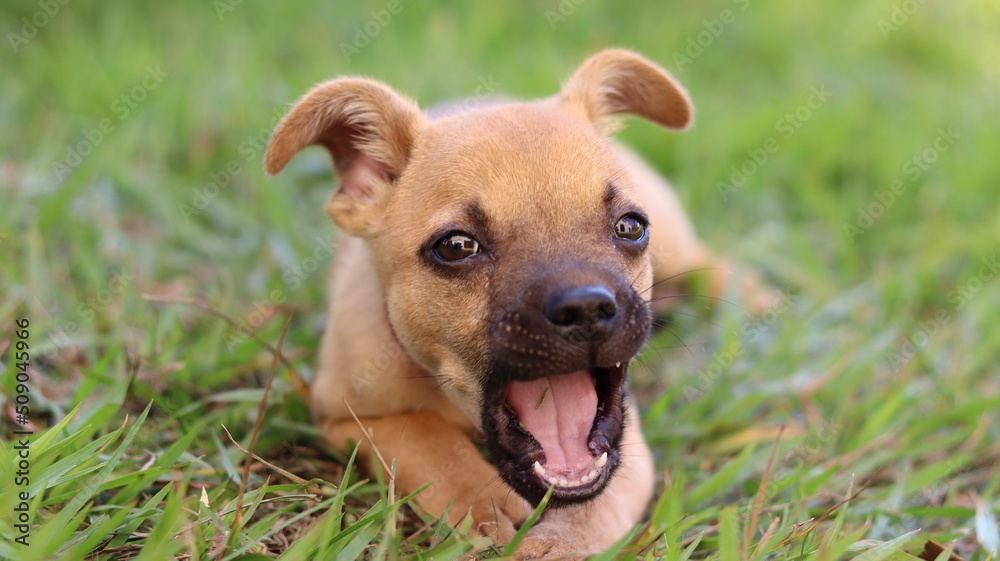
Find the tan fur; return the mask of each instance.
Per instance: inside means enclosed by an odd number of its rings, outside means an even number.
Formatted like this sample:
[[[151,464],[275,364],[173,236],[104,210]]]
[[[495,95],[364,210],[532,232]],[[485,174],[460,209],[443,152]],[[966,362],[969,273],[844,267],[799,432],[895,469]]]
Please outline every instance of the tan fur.
[[[307,94],[276,129],[265,160],[268,172],[278,173],[302,147],[320,143],[330,152],[342,183],[326,210],[344,232],[330,283],[330,322],[323,339],[319,368],[312,390],[312,411],[333,446],[343,449],[349,440],[366,445],[346,403],[361,417],[383,456],[397,460],[397,491],[405,495],[431,482],[416,502],[433,515],[445,514],[453,524],[471,512],[477,530],[502,544],[530,512],[530,504],[499,482],[496,469],[481,457],[474,444],[482,436],[480,380],[489,349],[490,295],[538,263],[555,262],[566,254],[596,261],[620,259],[602,244],[603,229],[592,220],[610,177],[621,189],[623,198],[643,207],[652,220],[649,256],[624,266],[637,291],[645,292],[654,281],[715,263],[700,243],[670,187],[634,154],[605,140],[601,133],[613,115],[630,112],[675,130],[689,126],[693,112],[684,90],[662,70],[633,52],[609,49],[592,57],[573,75],[559,96],[534,104],[509,104],[432,121],[422,116],[415,104],[372,79],[344,78],[321,84]],[[609,546],[639,521],[653,491],[653,463],[634,412],[627,419],[620,469],[606,490],[592,502],[549,511],[528,535],[518,554],[525,558],[556,554],[590,554]],[[462,219],[464,209],[474,203],[485,214],[504,254],[492,274],[455,280],[431,273],[419,257],[422,245],[443,224]],[[361,452],[366,469],[379,469]]]
[[[596,126],[601,127],[610,115],[628,113],[640,116],[664,127],[680,130],[689,127],[693,118],[693,110],[686,91],[665,72],[648,61],[628,51],[619,49],[609,49],[596,54],[585,61],[565,86],[559,97],[563,104],[578,112]]]

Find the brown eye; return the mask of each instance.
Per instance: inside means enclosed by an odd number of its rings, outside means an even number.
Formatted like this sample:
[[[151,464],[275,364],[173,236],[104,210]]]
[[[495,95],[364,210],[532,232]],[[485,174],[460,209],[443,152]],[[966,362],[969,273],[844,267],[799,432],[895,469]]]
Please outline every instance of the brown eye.
[[[645,221],[633,215],[626,215],[617,222],[614,228],[615,236],[622,239],[634,242],[643,241],[647,235],[647,225]]]
[[[454,262],[467,258],[480,253],[480,245],[477,240],[467,235],[459,233],[453,233],[443,237],[436,242],[433,249],[436,256],[445,261]]]

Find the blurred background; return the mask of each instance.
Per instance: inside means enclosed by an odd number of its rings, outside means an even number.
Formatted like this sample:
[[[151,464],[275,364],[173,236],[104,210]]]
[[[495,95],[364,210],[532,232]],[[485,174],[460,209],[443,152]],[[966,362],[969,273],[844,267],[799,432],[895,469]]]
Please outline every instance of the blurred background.
[[[77,0],[0,1],[0,323],[0,341],[11,337],[14,317],[31,318],[40,424],[99,394],[121,388],[114,402],[134,411],[155,397],[162,418],[239,422],[251,417],[271,354],[252,338],[276,342],[286,312],[296,310],[285,351],[303,377],[310,380],[323,317],[325,272],[338,234],[321,209],[334,186],[327,156],[319,147],[304,152],[277,178],[263,174],[262,157],[271,129],[293,102],[314,84],[341,75],[370,75],[412,96],[423,105],[486,94],[533,98],[551,95],[585,57],[607,46],[631,47],[667,69],[688,89],[696,107],[696,124],[686,133],[670,133],[636,119],[619,135],[671,179],[706,244],[759,271],[769,283],[789,294],[790,307],[749,323],[738,307],[691,302],[676,318],[670,332],[658,335],[636,375],[650,437],[662,458],[698,457],[708,443],[722,457],[759,436],[739,432],[748,425],[790,423],[806,436],[831,423],[840,427],[821,447],[829,454],[851,454],[854,472],[871,474],[881,465],[906,465],[919,441],[945,451],[977,433],[976,455],[996,458],[999,424],[994,407],[1000,381],[999,279],[1000,205],[997,129],[1000,76],[1000,3],[989,0],[943,3],[918,0],[825,3],[731,0],[688,2],[517,1],[461,4],[401,0],[354,2],[246,2],[236,0],[106,3]],[[287,421],[303,423],[306,413],[285,379]],[[856,454],[887,433],[900,445],[865,456]],[[884,530],[900,520],[875,518]],[[952,412],[971,407],[975,412],[957,419]],[[913,429],[929,416],[941,423]]]

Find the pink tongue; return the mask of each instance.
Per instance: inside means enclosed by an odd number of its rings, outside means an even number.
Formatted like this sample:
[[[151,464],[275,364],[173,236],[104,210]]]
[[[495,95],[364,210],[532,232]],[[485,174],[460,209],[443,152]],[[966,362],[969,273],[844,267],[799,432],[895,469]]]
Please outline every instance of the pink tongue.
[[[540,444],[545,454],[547,469],[570,470],[589,466],[593,462],[587,444],[595,417],[598,401],[594,384],[589,371],[583,370],[574,373],[552,376],[528,382],[512,382],[510,386],[507,401],[518,417],[523,426]]]

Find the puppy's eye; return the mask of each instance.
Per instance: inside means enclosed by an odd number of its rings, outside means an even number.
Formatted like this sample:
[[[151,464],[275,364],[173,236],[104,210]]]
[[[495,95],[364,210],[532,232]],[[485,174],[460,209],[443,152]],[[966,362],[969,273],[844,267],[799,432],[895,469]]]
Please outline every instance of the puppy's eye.
[[[434,244],[433,250],[436,256],[445,261],[454,262],[479,254],[481,250],[479,242],[470,236],[460,233],[453,233],[445,235]]]
[[[644,240],[648,233],[646,222],[637,216],[630,214],[622,217],[615,225],[614,232],[616,237],[633,242],[638,242]]]

